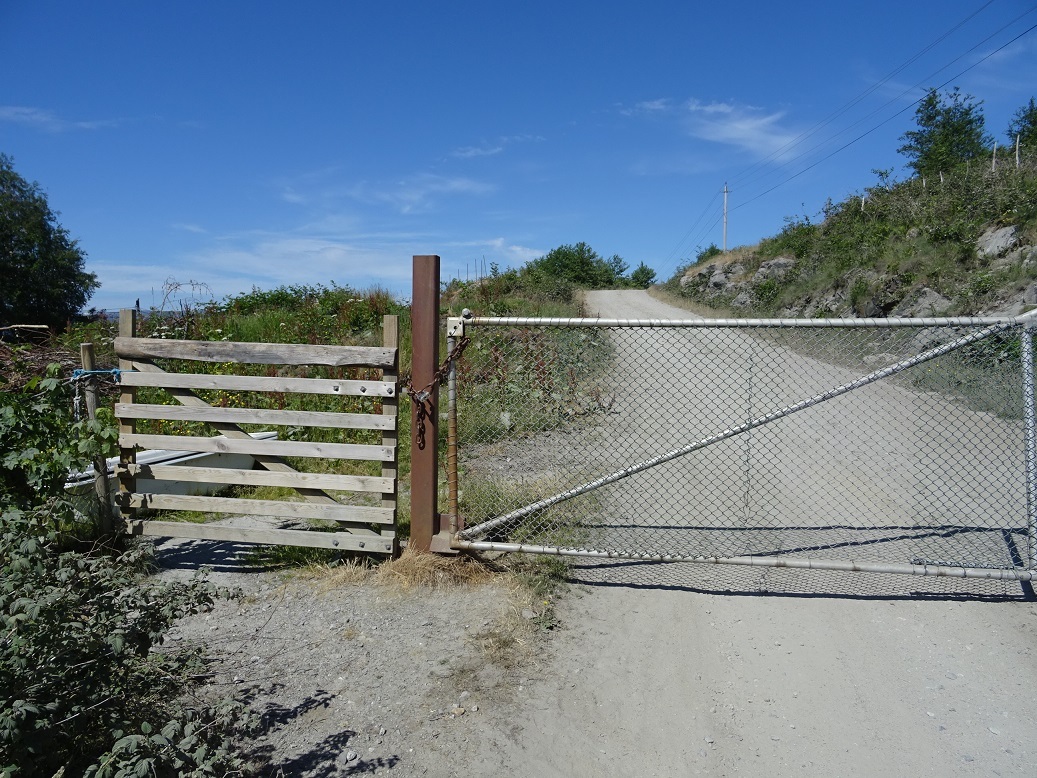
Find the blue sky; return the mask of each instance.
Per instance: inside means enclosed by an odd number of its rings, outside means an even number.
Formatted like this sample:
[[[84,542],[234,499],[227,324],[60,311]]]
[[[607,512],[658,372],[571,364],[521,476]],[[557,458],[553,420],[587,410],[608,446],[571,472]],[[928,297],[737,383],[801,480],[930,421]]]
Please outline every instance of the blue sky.
[[[159,304],[165,279],[204,282],[217,298],[256,287],[324,283],[386,287],[408,297],[411,254],[439,253],[444,277],[473,275],[481,264],[518,265],[564,243],[587,242],[603,255],[620,254],[632,267],[643,260],[664,278],[699,248],[722,241],[719,191],[730,183],[729,246],[752,243],[781,229],[785,216],[817,214],[828,196],[838,200],[875,182],[874,168],[895,168],[904,177],[897,137],[912,127],[913,103],[927,86],[949,82],[983,100],[988,130],[1002,141],[1010,116],[1037,92],[1037,30],[1008,43],[1037,23],[1037,7],[1029,0],[839,3],[557,2],[261,2],[169,3],[0,1],[0,146],[23,176],[40,184],[102,284],[90,304],[102,308]],[[835,149],[869,130],[867,136],[825,160]]]

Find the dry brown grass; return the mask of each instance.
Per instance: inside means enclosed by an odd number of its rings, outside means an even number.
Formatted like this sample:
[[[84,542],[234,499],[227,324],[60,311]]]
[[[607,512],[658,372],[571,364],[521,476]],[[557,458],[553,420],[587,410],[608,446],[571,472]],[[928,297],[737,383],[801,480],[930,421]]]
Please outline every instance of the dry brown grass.
[[[402,595],[417,588],[429,590],[492,585],[497,588],[501,606],[498,616],[482,630],[468,637],[479,648],[479,659],[457,672],[473,674],[487,662],[508,669],[535,661],[535,648],[544,632],[555,626],[554,596],[545,590],[547,578],[537,578],[537,571],[544,567],[526,559],[518,566],[483,561],[466,555],[447,557],[407,549],[399,558],[378,563],[351,560],[333,567],[313,566],[301,573],[315,580],[318,587],[325,593],[351,586],[377,586],[389,597]]]
[[[660,286],[649,288],[648,292],[652,297],[672,306],[680,308],[708,319],[724,317],[729,314],[729,310],[725,308],[712,308],[690,298],[675,294]]]
[[[490,663],[507,668],[526,664],[532,660],[539,635],[545,628],[545,619],[553,624],[553,605],[552,598],[536,591],[527,576],[465,555],[446,557],[407,549],[399,558],[375,564],[352,560],[334,567],[310,567],[303,574],[313,578],[322,591],[326,592],[356,585],[376,585],[389,596],[401,595],[418,588],[424,589],[465,588],[492,584],[500,589],[501,607],[498,617],[484,629],[470,636],[481,656],[476,665]]]
[[[374,566],[353,560],[337,566],[314,569],[311,574],[321,579],[323,588],[330,589],[353,584],[370,583],[399,591],[408,591],[417,587],[430,589],[488,584],[499,580],[501,575],[486,564],[468,556],[447,557],[406,549],[399,558],[383,562]]]

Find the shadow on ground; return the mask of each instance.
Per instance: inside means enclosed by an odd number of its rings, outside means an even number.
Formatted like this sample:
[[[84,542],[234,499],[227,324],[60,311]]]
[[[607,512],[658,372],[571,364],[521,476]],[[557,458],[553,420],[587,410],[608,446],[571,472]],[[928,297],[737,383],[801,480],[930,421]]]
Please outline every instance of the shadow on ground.
[[[1036,600],[1033,585],[1028,582],[994,580],[774,568],[679,562],[659,562],[628,560],[599,560],[587,561],[577,559],[570,568],[570,581],[594,587],[622,587],[636,589],[672,590],[735,596],[762,596],[863,599],[990,600]]]
[[[196,571],[204,568],[215,572],[234,573],[255,573],[267,571],[271,567],[256,561],[255,553],[256,545],[237,542],[171,538],[160,540],[156,545],[156,562],[163,570]]]
[[[270,734],[297,721],[304,721],[328,709],[336,694],[318,689],[315,694],[292,708],[268,701],[258,712],[261,716],[254,746],[243,754],[247,760],[259,767],[259,774],[271,778],[289,778],[293,776],[306,776],[310,778],[330,778],[334,776],[369,774],[381,768],[391,768],[400,761],[398,756],[363,759],[357,751],[349,748],[350,743],[359,735],[356,731],[345,729],[328,735],[302,752],[278,761],[273,760],[276,753],[274,746],[263,742]],[[253,703],[259,688],[250,696],[246,695],[244,701]],[[276,687],[264,691],[272,694]]]

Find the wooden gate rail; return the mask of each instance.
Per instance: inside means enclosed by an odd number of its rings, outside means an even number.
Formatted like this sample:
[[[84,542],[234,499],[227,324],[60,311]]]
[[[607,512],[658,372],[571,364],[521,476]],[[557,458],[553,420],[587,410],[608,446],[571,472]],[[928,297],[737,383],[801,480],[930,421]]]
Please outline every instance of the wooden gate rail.
[[[397,552],[398,322],[395,316],[384,317],[383,347],[370,347],[162,340],[136,337],[136,311],[123,309],[115,349],[120,361],[122,393],[114,411],[120,423],[119,506],[128,532],[135,534],[330,548],[389,554]],[[377,397],[381,400],[382,414],[367,414],[213,407],[192,391],[200,389]],[[382,381],[168,373],[152,361],[160,358],[220,363],[381,369]],[[270,516],[291,520],[317,519],[337,522],[341,531],[323,533],[308,530],[243,528],[138,519],[136,511],[143,508]],[[306,502],[149,493],[138,489],[137,479],[293,488]],[[317,443],[254,439],[240,424],[259,424],[381,431],[381,444]],[[249,454],[262,470],[136,464],[137,448]],[[285,456],[381,462],[381,476],[364,476],[298,472],[284,461]],[[137,419],[204,422],[218,431],[222,437],[137,434]],[[181,404],[177,406],[136,403],[137,387],[161,387]],[[342,504],[325,490],[381,494],[380,507]]]

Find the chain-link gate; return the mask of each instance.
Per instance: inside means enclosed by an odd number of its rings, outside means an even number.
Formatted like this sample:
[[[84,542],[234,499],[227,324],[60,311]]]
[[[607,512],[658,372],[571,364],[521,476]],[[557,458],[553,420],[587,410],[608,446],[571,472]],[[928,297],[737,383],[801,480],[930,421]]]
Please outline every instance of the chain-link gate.
[[[761,320],[651,321],[469,317],[449,320],[449,336],[472,341],[450,377],[451,513],[458,518],[454,546],[475,549],[1029,580],[1037,568],[1037,471],[1031,322],[1023,319]]]

